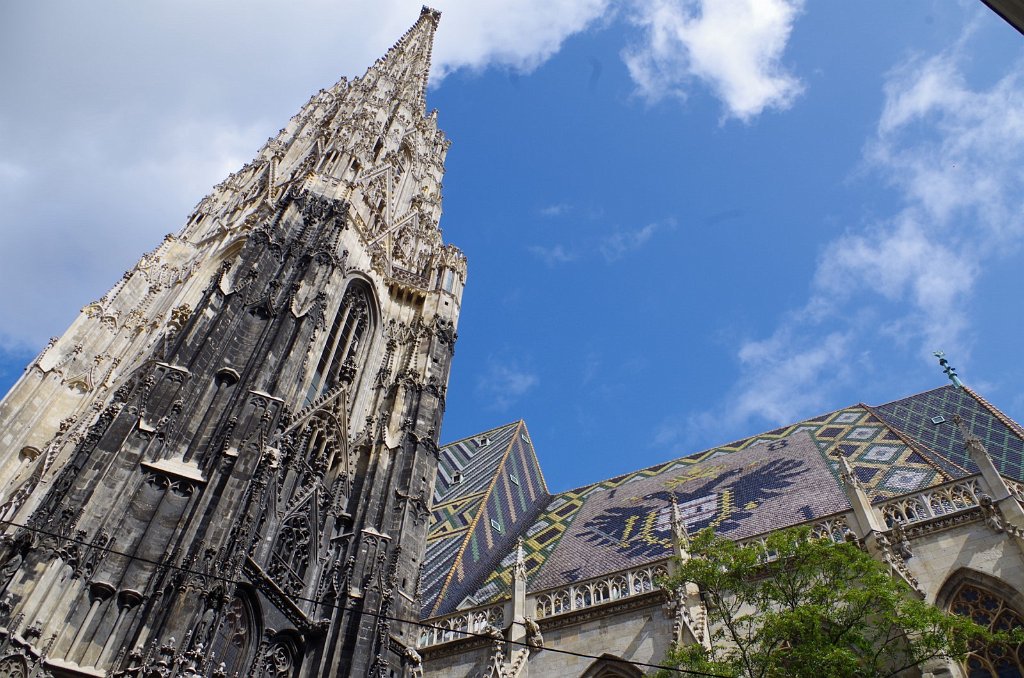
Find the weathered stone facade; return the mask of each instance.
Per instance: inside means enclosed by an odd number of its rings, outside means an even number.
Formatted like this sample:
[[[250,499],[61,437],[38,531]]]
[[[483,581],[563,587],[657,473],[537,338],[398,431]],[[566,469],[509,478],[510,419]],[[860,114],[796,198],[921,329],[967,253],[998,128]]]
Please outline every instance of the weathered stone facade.
[[[180,234],[168,236],[100,300],[87,306],[63,337],[52,340],[0,405],[0,476],[3,480],[0,616],[0,675],[388,676],[419,673],[415,630],[392,620],[417,617],[416,593],[438,454],[437,443],[466,270],[463,254],[442,242],[440,191],[448,142],[425,109],[425,89],[438,13],[425,8],[417,22],[364,76],[317,93],[257,156],[200,202]]]

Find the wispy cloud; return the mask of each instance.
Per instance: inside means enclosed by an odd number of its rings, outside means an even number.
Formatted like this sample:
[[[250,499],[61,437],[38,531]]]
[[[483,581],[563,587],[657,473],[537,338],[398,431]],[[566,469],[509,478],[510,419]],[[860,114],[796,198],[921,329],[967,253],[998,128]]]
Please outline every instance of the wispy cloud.
[[[548,266],[552,267],[582,259],[599,258],[610,264],[617,262],[632,253],[641,249],[651,241],[654,236],[660,232],[672,230],[676,227],[676,219],[668,218],[634,228],[626,228],[618,227],[602,236],[593,237],[590,242],[575,246],[571,246],[560,243],[547,246],[535,245],[528,248],[529,252]]]
[[[915,59],[890,74],[885,88],[886,100],[875,138],[867,145],[866,163],[903,194],[903,207],[898,213],[859,232],[850,232],[827,248],[815,282],[819,294],[836,295],[849,288],[871,292],[901,305],[903,312],[893,319],[904,339],[920,343],[923,349],[940,346],[966,353],[969,340],[964,335],[970,300],[987,262],[1019,251],[1024,242],[1024,143],[1024,84],[1019,63],[987,90],[972,89],[964,77],[957,48],[932,57]]]
[[[478,378],[476,388],[477,394],[488,403],[490,409],[498,411],[505,411],[511,406],[539,384],[539,377],[533,372],[522,367],[518,361],[490,358],[487,368]]]
[[[572,210],[572,205],[565,203],[559,203],[557,204],[549,205],[541,208],[539,211],[540,215],[546,217],[556,217],[564,215]]]
[[[786,109],[803,90],[802,82],[785,68],[782,59],[793,25],[803,6],[802,0],[640,0],[635,3],[631,20],[643,30],[643,40],[623,52],[623,58],[640,94],[651,101],[671,96],[684,98],[696,82],[702,82],[711,88],[724,105],[726,116],[748,121],[759,115],[767,108]]]
[[[760,424],[776,426],[833,406],[836,393],[871,368],[862,348],[879,343],[930,361],[930,351],[940,347],[957,355],[961,365],[970,358],[971,337],[968,331],[972,300],[988,264],[1020,251],[1024,243],[1024,102],[1024,80],[1020,64],[1012,64],[1005,75],[988,88],[972,88],[964,76],[958,47],[928,58],[915,58],[886,76],[884,105],[873,137],[865,144],[865,170],[891,184],[902,196],[898,208],[888,216],[852,229],[824,246],[805,305],[783,317],[769,338],[748,340],[736,352],[740,375],[722,405],[688,417],[669,419],[655,435],[654,443],[663,445]]]
[[[657,232],[674,229],[676,222],[673,218],[649,223],[639,228],[631,229],[619,229],[602,239],[598,249],[607,262],[618,261],[628,254],[641,248],[648,243]]]
[[[550,267],[574,261],[578,258],[577,254],[571,251],[566,246],[557,244],[549,247],[541,246],[530,246],[529,251]]]
[[[818,408],[836,382],[843,380],[849,371],[851,333],[847,332],[832,332],[809,340],[794,336],[795,327],[784,325],[768,339],[744,343],[737,354],[744,371],[744,377],[736,391],[730,411],[735,420],[744,421],[754,418],[774,423],[789,422]]]

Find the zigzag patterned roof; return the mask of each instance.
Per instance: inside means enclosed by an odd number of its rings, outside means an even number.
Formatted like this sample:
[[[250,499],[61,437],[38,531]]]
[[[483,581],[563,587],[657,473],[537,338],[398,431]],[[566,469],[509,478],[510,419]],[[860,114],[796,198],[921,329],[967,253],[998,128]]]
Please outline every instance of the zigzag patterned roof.
[[[434,614],[443,614],[454,609],[464,596],[474,591],[481,579],[511,547],[520,532],[527,527],[550,497],[524,423],[520,421],[444,446],[441,451],[427,550],[421,575],[422,610]]]

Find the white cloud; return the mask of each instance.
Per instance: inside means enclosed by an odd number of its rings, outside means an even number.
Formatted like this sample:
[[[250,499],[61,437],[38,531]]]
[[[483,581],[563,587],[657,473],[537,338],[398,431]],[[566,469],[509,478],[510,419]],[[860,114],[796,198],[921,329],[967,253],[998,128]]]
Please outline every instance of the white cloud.
[[[850,333],[834,332],[810,341],[793,336],[793,328],[785,325],[767,340],[747,342],[740,347],[738,356],[744,371],[744,379],[737,390],[737,394],[730,410],[730,416],[736,421],[746,421],[753,418],[776,423],[790,422],[821,407],[826,400],[829,387],[845,373],[850,349]],[[825,379],[826,370],[832,374]]]
[[[476,388],[477,394],[488,402],[490,409],[498,411],[506,411],[511,406],[539,384],[539,378],[535,373],[523,368],[516,361],[500,360],[493,357],[488,363],[487,369],[478,378]]]
[[[598,249],[607,262],[613,262],[621,259],[628,254],[641,248],[659,231],[673,229],[676,223],[672,218],[654,222],[636,229],[618,230],[602,239]]]
[[[125,6],[109,0],[87,3],[57,0],[51,3],[18,3],[5,12],[0,43],[0,79],[5,83],[0,107],[0,288],[21,290],[21,294],[0,296],[0,346],[37,347],[70,321],[80,306],[104,293],[117,277],[165,234],[179,229],[189,209],[230,171],[241,165],[316,91],[343,76],[359,75],[418,18],[420,0],[384,0],[361,3],[308,0],[294,2],[162,0]],[[433,3],[443,14],[433,52],[433,83],[459,68],[478,70],[496,65],[526,72],[553,56],[568,37],[624,14],[623,6],[642,20],[658,7],[670,9],[675,5],[655,2],[644,12],[634,0],[438,0]],[[791,22],[793,12],[774,17],[760,9],[748,16],[724,15],[713,8],[674,27],[686,29],[660,46],[647,66],[676,91],[682,83],[667,71],[674,50],[687,50],[687,66],[734,101],[735,68],[720,73],[714,65],[723,50],[741,50],[726,60],[742,71],[754,57],[767,59],[767,75],[742,83],[744,91],[760,91],[764,82],[786,83],[774,63],[783,46],[771,47],[766,37],[782,23]],[[603,245],[612,259],[643,242],[644,234],[622,233]],[[725,19],[740,21],[743,42],[714,45],[716,27]],[[565,247],[551,251],[553,263],[575,255]],[[748,117],[753,104],[740,102],[737,115]],[[316,21],[295,21],[296,16],[316,17]]]
[[[691,450],[684,449],[698,441],[719,440],[749,427],[752,421],[771,426],[788,423],[824,410],[835,387],[850,377],[861,358],[853,352],[854,333],[847,329],[814,337],[802,332],[801,318],[793,316],[766,339],[745,341],[738,349],[737,354],[742,374],[730,391],[724,406],[679,417],[668,417],[655,429],[652,444],[660,449],[680,453]]]
[[[857,233],[849,233],[828,247],[819,270],[817,285],[823,293],[835,294],[847,286],[875,293],[902,305],[902,315],[892,320],[906,339],[919,342],[923,355],[938,347],[966,355],[971,340],[964,333],[970,313],[969,302],[988,262],[1019,252],[1024,242],[1024,83],[1018,63],[988,89],[972,89],[963,74],[957,48],[926,59],[914,59],[889,75],[885,88],[886,99],[875,138],[867,145],[866,163],[903,193],[903,207],[898,213]]]
[[[743,342],[737,352],[739,378],[721,406],[690,416],[667,420],[655,436],[655,445],[719,434],[755,424],[780,425],[842,404],[833,401],[840,388],[871,371],[873,363],[862,354],[864,347],[881,344],[890,355],[902,349],[904,358],[932,361],[931,350],[942,349],[957,357],[960,368],[969,361],[972,338],[969,333],[972,300],[989,264],[1020,252],[1024,241],[1024,81],[1020,64],[1011,64],[1004,76],[988,88],[972,88],[964,77],[957,48],[927,59],[915,59],[889,74],[884,88],[885,102],[874,137],[865,146],[865,168],[898,189],[901,203],[891,215],[854,228],[824,246],[805,306],[784,316],[768,339]]]
[[[878,128],[878,136],[869,148],[869,161],[885,173],[890,182],[904,191],[910,203],[925,211],[940,232],[946,232],[968,220],[981,231],[988,246],[1000,246],[1004,240],[1017,240],[1021,231],[1019,188],[1024,181],[1024,169],[1020,162],[1024,154],[1020,143],[1024,140],[1024,81],[1015,69],[985,90],[972,90],[964,79],[956,51],[925,59],[917,59],[892,73],[886,87],[886,103]],[[923,134],[929,143],[910,142]]]
[[[964,304],[979,275],[977,258],[967,243],[968,250],[957,251],[940,241],[928,221],[920,218],[919,210],[908,208],[894,218],[860,233],[848,234],[829,244],[817,271],[816,288],[822,304],[828,300],[841,301],[855,293],[867,291],[899,305],[903,310],[903,317],[891,318],[888,324],[890,334],[904,342],[916,339],[924,348],[944,346],[958,353],[966,349],[962,339]]]
[[[294,2],[162,0],[125,7],[109,0],[85,4],[67,0],[44,6],[25,2],[6,10],[0,31],[0,79],[4,84],[0,116],[0,288],[20,292],[0,296],[0,347],[39,349],[48,337],[66,327],[80,306],[103,294],[123,271],[167,233],[179,230],[190,208],[219,181],[239,167],[316,91],[344,76],[359,75],[419,17],[420,1],[343,2],[304,0]],[[434,84],[457,68],[483,69],[494,64],[527,72],[555,53],[566,38],[609,14],[609,0],[508,0],[481,3],[474,0],[439,0],[431,3],[443,12],[433,54]],[[316,21],[295,21],[296,16],[316,17]]]
[[[766,108],[787,109],[804,88],[801,82],[784,68],[782,59],[793,25],[803,6],[802,0],[637,0],[631,19],[643,30],[644,40],[623,52],[623,57],[641,95],[654,101],[669,96],[684,97],[696,81],[701,81],[711,88],[724,105],[728,116],[748,121],[762,113]]]
[[[531,70],[555,54],[567,37],[584,29],[607,13],[610,4],[609,0],[504,0],[497,2],[481,2],[477,0],[439,0],[436,5],[445,14],[439,29],[434,61],[436,75],[443,76],[456,69],[466,67],[479,69],[496,63],[522,71]]]

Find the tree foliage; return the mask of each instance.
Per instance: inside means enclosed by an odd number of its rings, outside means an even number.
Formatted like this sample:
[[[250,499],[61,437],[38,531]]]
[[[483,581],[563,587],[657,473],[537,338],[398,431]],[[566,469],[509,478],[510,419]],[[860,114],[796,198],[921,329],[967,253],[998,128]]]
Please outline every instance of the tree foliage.
[[[808,529],[798,528],[771,533],[765,544],[738,545],[705,529],[691,540],[689,550],[694,557],[680,563],[674,575],[662,583],[670,591],[689,583],[697,584],[708,613],[712,650],[696,644],[673,648],[667,660],[670,665],[717,675],[753,678],[796,677],[893,677],[932,658],[962,658],[973,643],[1005,642],[967,618],[946,613],[925,602],[903,581],[892,576],[887,565],[878,561],[855,544],[812,538]],[[677,675],[666,671],[658,675]]]

